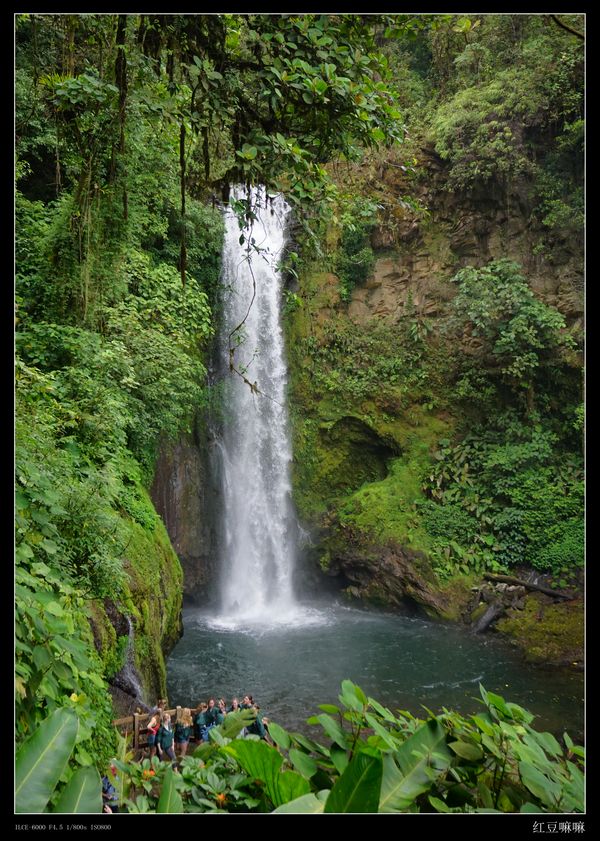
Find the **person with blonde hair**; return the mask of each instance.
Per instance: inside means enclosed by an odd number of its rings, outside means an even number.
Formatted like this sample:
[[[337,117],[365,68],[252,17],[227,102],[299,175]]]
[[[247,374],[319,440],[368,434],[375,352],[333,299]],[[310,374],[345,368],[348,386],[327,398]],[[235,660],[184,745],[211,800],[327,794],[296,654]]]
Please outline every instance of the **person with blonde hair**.
[[[186,755],[189,742],[193,729],[193,721],[190,708],[183,708],[178,711],[178,718],[175,725],[175,744],[176,752],[182,757]]]

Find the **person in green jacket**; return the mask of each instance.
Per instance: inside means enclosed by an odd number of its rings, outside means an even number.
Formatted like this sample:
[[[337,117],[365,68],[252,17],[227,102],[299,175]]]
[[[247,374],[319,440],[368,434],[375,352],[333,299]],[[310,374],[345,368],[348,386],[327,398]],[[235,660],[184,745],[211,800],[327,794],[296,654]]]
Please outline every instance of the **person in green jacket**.
[[[259,735],[260,738],[266,740],[267,736],[267,730],[265,726],[266,720],[263,720],[263,715],[259,707],[256,703],[252,708],[256,713],[256,719],[252,724],[248,726],[247,731],[250,734]]]
[[[190,708],[184,708],[180,713],[180,719],[176,721],[174,734],[176,750],[181,757],[186,755],[187,750],[190,738],[193,731],[193,722]]]
[[[198,705],[198,711],[194,717],[195,735],[196,741],[199,742],[208,740],[207,724],[207,719],[206,714],[209,706],[203,702]]]
[[[224,699],[220,699],[218,703],[218,707],[215,707],[216,711],[214,715],[214,722],[216,726],[218,726],[223,723],[226,713],[227,715],[226,705]]]
[[[164,759],[164,753],[173,761],[175,760],[175,755],[173,747],[174,736],[174,732],[171,726],[171,718],[169,713],[164,713],[162,720],[161,725],[157,734],[157,745],[161,759]]]

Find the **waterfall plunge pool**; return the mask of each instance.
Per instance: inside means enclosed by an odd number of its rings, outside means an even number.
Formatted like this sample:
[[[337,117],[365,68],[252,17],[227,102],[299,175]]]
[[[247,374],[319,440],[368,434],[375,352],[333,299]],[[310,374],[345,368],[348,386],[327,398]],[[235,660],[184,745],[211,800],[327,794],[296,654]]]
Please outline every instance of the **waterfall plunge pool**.
[[[168,660],[168,694],[171,705],[189,706],[211,697],[224,697],[229,705],[231,698],[251,693],[267,717],[289,730],[296,730],[312,736],[319,731],[305,722],[308,717],[319,713],[318,704],[338,702],[341,681],[349,678],[377,701],[393,709],[405,709],[420,717],[427,717],[423,706],[440,713],[442,706],[466,714],[480,711],[478,684],[531,711],[536,717],[532,725],[560,736],[566,730],[576,742],[582,743],[584,724],[584,684],[582,672],[528,665],[507,643],[492,636],[475,636],[459,627],[418,618],[358,608],[332,601],[298,606],[297,611],[270,623],[245,625],[223,620],[199,608],[184,609],[184,634]]]

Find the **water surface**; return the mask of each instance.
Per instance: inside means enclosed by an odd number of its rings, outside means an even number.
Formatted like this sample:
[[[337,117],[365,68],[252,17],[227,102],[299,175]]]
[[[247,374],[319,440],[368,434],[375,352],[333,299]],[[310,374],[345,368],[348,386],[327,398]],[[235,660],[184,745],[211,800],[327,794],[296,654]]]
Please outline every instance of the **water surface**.
[[[251,693],[266,715],[288,729],[309,733],[317,731],[304,721],[317,712],[320,703],[336,703],[342,679],[349,678],[373,698],[393,709],[404,709],[425,717],[424,706],[438,713],[444,706],[467,714],[480,711],[478,683],[535,713],[534,726],[560,734],[565,730],[581,741],[583,730],[583,674],[554,668],[541,668],[525,663],[517,652],[501,640],[488,636],[476,636],[457,626],[413,617],[354,608],[333,601],[316,606],[297,606],[287,617],[240,625],[232,621],[220,619],[201,609],[189,608],[184,611],[184,634],[168,660],[168,688],[170,703],[188,706],[212,696],[230,698]]]

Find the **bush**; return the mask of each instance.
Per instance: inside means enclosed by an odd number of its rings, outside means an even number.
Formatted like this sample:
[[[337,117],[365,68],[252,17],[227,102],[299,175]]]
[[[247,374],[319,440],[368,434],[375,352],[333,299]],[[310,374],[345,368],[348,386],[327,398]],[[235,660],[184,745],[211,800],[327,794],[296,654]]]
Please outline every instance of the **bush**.
[[[533,557],[531,562],[534,567],[541,570],[550,572],[554,575],[572,572],[578,567],[584,567],[584,551],[585,545],[584,524],[582,519],[572,519],[549,530],[548,539],[553,535],[555,540],[541,547]]]
[[[492,421],[476,426],[457,445],[445,440],[434,455],[434,466],[425,480],[424,489],[433,501],[421,513],[427,530],[439,539],[454,540],[463,546],[481,544],[491,559],[500,564],[527,563],[556,572],[581,565],[583,555],[583,530],[584,502],[581,460],[560,450],[558,436],[538,417],[533,424],[524,424],[513,410],[499,415]],[[476,527],[474,534],[467,529],[467,512]]]
[[[182,760],[179,775],[155,758],[137,764],[117,763],[131,790],[127,804],[129,812],[174,812],[379,813],[578,812],[584,811],[583,750],[565,733],[563,747],[552,734],[535,731],[530,712],[479,686],[484,710],[468,717],[448,710],[421,720],[404,711],[391,712],[348,680],[343,680],[338,705],[321,705],[322,712],[306,722],[320,729],[313,740],[300,733],[289,733],[275,723],[268,725],[271,745],[255,736],[237,738],[249,711],[228,715],[222,725],[211,730],[210,741]]]
[[[435,538],[441,538],[446,542],[453,540],[464,546],[470,546],[479,532],[479,524],[476,518],[456,504],[439,505],[428,500],[419,505],[419,510],[424,527],[428,534]]]

